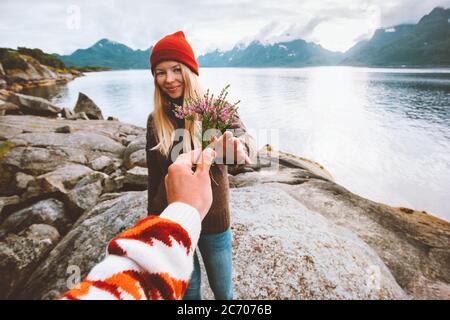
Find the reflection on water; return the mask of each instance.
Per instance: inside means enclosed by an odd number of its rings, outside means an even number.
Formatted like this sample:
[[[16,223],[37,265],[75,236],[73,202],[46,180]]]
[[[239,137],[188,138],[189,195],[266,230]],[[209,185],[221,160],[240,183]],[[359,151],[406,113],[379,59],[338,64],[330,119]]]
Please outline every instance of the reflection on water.
[[[209,68],[201,69],[201,80],[205,87],[217,92],[227,84],[231,84],[230,101],[242,100],[239,111],[248,128],[255,130],[262,129],[279,129],[280,149],[306,157],[321,163],[333,174],[337,182],[359,195],[396,206],[405,206],[428,211],[450,221],[450,210],[448,203],[450,183],[450,69],[379,69],[336,67],[320,67],[299,69],[275,69]],[[100,106],[105,117],[111,115],[124,121],[145,127],[147,114],[152,110],[153,78],[148,70],[91,73],[64,86],[50,88],[47,93],[41,89],[32,93],[40,96],[49,97],[56,105],[74,107],[79,91],[88,95]],[[266,142],[260,139],[259,147]]]

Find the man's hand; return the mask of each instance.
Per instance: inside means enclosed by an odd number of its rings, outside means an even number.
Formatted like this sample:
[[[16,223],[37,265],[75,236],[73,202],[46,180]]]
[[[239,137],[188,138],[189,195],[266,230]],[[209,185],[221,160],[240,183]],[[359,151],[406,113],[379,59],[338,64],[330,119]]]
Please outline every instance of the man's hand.
[[[168,173],[165,178],[165,182],[168,204],[179,201],[187,204],[197,209],[202,220],[206,215],[210,208],[212,203],[212,196],[211,181],[209,175],[209,171],[213,160],[216,156],[216,152],[210,148],[206,148],[202,153],[199,149],[187,153],[181,154],[173,164],[169,166]],[[195,172],[191,169],[195,163],[197,165]]]
[[[224,164],[252,164],[252,162],[246,153],[243,145],[239,139],[233,136],[233,133],[227,130],[223,135],[218,138],[214,136],[211,144],[217,153],[217,158],[221,160],[223,159]]]

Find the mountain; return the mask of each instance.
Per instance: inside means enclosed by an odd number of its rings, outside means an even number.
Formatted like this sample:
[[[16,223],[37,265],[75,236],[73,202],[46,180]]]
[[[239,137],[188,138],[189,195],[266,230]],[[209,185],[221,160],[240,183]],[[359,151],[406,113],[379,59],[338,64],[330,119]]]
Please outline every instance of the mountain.
[[[297,40],[266,45],[258,41],[251,42],[247,47],[239,46],[235,46],[232,50],[224,52],[215,51],[198,57],[198,62],[200,66],[205,67],[296,67],[326,65],[332,65],[338,63],[342,57],[342,54],[327,50],[316,44],[297,39]]]
[[[345,53],[339,53],[330,51],[317,44],[307,42],[301,39],[271,44],[264,44],[258,41],[253,41],[247,46],[237,45],[231,50],[223,52],[217,50],[198,57],[198,62],[201,67],[296,67],[332,65],[370,66],[379,67],[383,66],[392,67],[408,66],[415,67],[433,67],[450,66],[450,9],[436,7],[416,24],[404,24],[391,27],[378,29],[371,39],[359,42]],[[91,66],[98,66],[116,69],[148,69],[151,47],[146,50],[134,50],[125,45],[106,39],[102,39],[89,48],[76,50],[73,54],[66,56],[55,55],[67,65],[80,67]]]
[[[329,51],[316,44],[306,42],[300,39],[288,42],[282,42],[269,45],[264,45],[256,40],[246,47],[236,45],[232,50],[224,52],[216,51],[198,57],[199,65],[205,67],[296,67],[326,65],[377,66],[397,66],[429,67],[450,66],[450,10],[436,7],[429,14],[424,16],[417,24],[405,24],[387,28],[378,29],[370,40],[365,40],[358,43],[343,54]]]
[[[70,55],[54,55],[63,61],[66,65],[79,67],[94,66],[108,67],[114,69],[149,69],[149,59],[151,48],[144,50],[134,50],[127,46],[107,39],[103,39],[86,49],[79,49]]]
[[[340,64],[345,65],[384,66],[394,66],[427,67],[450,66],[450,9],[445,9],[437,7],[432,10],[429,14],[424,16],[417,24],[398,25],[393,27],[378,29],[370,40],[360,42],[346,52],[344,57]]]

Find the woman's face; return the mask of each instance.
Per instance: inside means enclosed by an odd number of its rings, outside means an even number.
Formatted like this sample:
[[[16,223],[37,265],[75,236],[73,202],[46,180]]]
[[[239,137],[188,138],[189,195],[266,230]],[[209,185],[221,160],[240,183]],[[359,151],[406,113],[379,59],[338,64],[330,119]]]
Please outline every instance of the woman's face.
[[[155,77],[157,84],[161,90],[173,99],[179,98],[183,95],[184,91],[184,83],[182,75],[181,66],[179,62],[173,61],[163,61],[156,66],[155,71]]]

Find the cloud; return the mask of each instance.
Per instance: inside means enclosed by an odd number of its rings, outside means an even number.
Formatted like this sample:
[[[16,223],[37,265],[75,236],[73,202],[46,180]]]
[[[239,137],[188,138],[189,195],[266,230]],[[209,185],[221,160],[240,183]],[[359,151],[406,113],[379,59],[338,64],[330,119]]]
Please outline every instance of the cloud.
[[[347,46],[359,38],[369,37],[375,28],[382,26],[386,27],[401,23],[416,22],[435,6],[450,7],[450,0],[391,0],[387,2],[379,0],[329,0],[325,1],[305,0],[287,0],[280,2],[269,0],[225,0],[211,1],[205,0],[187,1],[181,0],[167,1],[111,0],[81,1],[65,0],[56,1],[50,0],[33,1],[19,0],[1,0],[0,5],[0,46],[14,48],[18,46],[38,47],[48,52],[68,54],[79,48],[87,48],[103,37],[123,43],[135,49],[146,49],[163,36],[178,30],[184,30],[197,55],[216,49],[229,50],[238,42],[249,42],[256,39],[268,42],[287,41],[298,38],[302,38],[308,41],[322,41],[322,45],[326,47],[328,42],[317,38],[319,34],[317,30],[337,29],[346,30],[357,22],[362,29],[348,34],[338,35]],[[79,8],[79,24],[76,28],[76,10],[68,10],[74,6]]]

